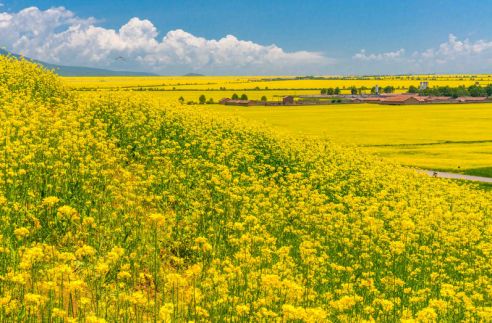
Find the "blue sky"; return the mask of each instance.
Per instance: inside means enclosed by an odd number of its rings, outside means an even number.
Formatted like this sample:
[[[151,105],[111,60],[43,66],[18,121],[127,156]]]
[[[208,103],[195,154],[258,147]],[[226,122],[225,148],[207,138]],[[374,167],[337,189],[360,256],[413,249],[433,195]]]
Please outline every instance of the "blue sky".
[[[41,20],[46,24],[52,23],[54,27],[41,33],[26,29],[23,34],[12,28],[3,30],[0,17],[0,35],[0,39],[11,39],[0,45],[40,59],[73,64],[118,68],[145,69],[163,73],[177,74],[190,70],[212,74],[372,74],[453,72],[464,73],[492,73],[492,1],[418,1],[365,1],[347,0],[343,1],[299,0],[241,1],[236,0],[126,1],[53,1],[1,0],[0,11],[22,22],[29,15],[19,15],[22,11],[34,6],[39,12],[28,14],[51,16],[50,20]],[[121,44],[108,48],[100,44],[92,44],[87,33],[83,37],[86,43],[82,48],[96,46],[93,54],[80,55],[73,45],[60,44],[60,35],[49,38],[49,34],[60,34],[73,42],[73,37],[63,33],[81,22],[86,30],[90,26],[118,32],[133,18],[139,18],[130,24],[132,31],[144,30],[150,41],[138,48]],[[55,18],[45,10],[60,7],[72,14],[70,18],[63,11]],[[219,44],[211,43],[195,44],[198,38],[206,41],[223,39],[230,34],[235,39],[226,39]],[[41,50],[42,39],[33,39],[43,34],[53,46]],[[109,32],[100,42],[111,41]],[[118,33],[113,40],[115,44],[122,39]],[[255,47],[241,41],[249,41],[262,47]],[[181,44],[179,48],[174,48],[175,41]],[[184,33],[167,34],[177,30]],[[235,47],[237,52],[224,48]],[[161,43],[167,35],[169,40]],[[102,60],[101,55],[110,55]],[[18,42],[23,37],[29,39]],[[115,62],[115,57],[123,57]],[[153,44],[152,38],[159,44]],[[241,52],[245,58],[241,61]],[[77,37],[82,37],[78,30]]]

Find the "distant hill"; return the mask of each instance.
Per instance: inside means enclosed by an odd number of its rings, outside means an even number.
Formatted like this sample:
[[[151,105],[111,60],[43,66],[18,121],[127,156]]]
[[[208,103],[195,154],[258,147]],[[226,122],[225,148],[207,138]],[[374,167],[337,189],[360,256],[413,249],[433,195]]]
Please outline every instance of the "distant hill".
[[[187,74],[183,75],[185,76],[204,76],[206,75],[195,73],[189,73]]]
[[[68,66],[53,64],[48,63],[37,60],[31,59],[25,56],[25,59],[30,60],[38,64],[43,66],[48,69],[52,70],[56,73],[61,76],[157,76],[157,74],[144,72],[118,71],[96,68],[76,66]],[[0,48],[0,55],[10,55],[18,58],[22,57],[20,55],[14,54]]]

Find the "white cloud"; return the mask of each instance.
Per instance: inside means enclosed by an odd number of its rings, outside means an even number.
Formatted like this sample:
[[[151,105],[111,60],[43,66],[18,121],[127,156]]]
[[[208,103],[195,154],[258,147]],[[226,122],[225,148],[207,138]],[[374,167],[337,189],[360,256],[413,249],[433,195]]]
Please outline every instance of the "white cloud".
[[[82,19],[63,7],[41,10],[35,7],[30,7],[15,13],[0,12],[0,46],[5,46],[10,50],[34,58],[62,64],[143,69],[151,70],[163,73],[193,70],[217,74],[224,73],[291,73],[313,71],[319,71],[320,67],[330,65],[333,61],[320,53],[304,51],[288,52],[275,45],[264,46],[250,41],[240,40],[230,34],[218,40],[198,37],[179,29],[170,31],[161,39],[158,38],[158,31],[151,21],[134,17],[117,30],[97,26],[95,18]]]
[[[434,60],[438,63],[443,64],[456,59],[461,58],[459,59],[470,57],[477,57],[483,54],[489,54],[489,58],[492,51],[492,41],[488,41],[480,40],[473,42],[467,39],[460,41],[454,34],[450,34],[447,41],[439,45],[439,47],[435,49],[430,49],[426,50],[421,53],[417,53],[416,56],[426,60]]]
[[[375,61],[394,60],[398,59],[404,56],[405,52],[405,48],[404,50],[403,48],[398,50],[390,52],[380,53],[367,53],[365,49],[363,49],[358,53],[353,56],[354,59],[362,61]]]
[[[447,40],[433,48],[414,52],[410,56],[403,48],[392,52],[380,53],[367,53],[364,49],[352,56],[354,61],[356,61],[366,64],[358,68],[373,73],[446,73],[485,73],[492,72],[492,41],[480,40],[472,41],[468,39],[462,40],[450,33]],[[369,62],[377,62],[377,65],[372,64],[368,65]]]

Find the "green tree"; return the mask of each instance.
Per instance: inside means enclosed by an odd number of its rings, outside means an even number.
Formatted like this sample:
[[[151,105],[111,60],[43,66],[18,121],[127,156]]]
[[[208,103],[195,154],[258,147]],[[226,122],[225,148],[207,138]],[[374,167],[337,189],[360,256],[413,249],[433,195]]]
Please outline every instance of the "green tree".
[[[408,88],[408,93],[418,93],[419,91],[417,87],[413,85],[410,85],[409,90]]]
[[[248,96],[246,94],[242,94],[240,98],[242,100],[248,100]]]
[[[457,98],[458,97],[469,96],[470,94],[466,87],[464,86],[460,86],[456,88],[453,94],[453,97]]]
[[[182,96],[177,100],[181,103],[179,104],[184,104],[185,100],[183,96]]]
[[[487,96],[487,94],[486,90],[479,85],[473,85],[469,87],[468,86],[468,91],[472,97],[482,97]]]
[[[485,89],[485,90],[487,94],[487,96],[492,96],[492,84],[490,84],[486,86]]]
[[[262,96],[261,99],[262,102],[267,102],[267,97],[266,96]]]
[[[339,87],[336,87],[334,90],[334,94],[336,95],[340,95],[341,93],[341,91]]]
[[[383,92],[386,93],[393,93],[395,89],[393,86],[386,86],[385,88],[384,86]]]
[[[325,95],[326,93],[326,89],[321,89],[321,93],[320,91],[321,95]]]
[[[357,95],[358,91],[357,87],[353,86],[351,87],[350,88],[351,94],[353,95]]]
[[[238,100],[239,98],[239,96],[235,93],[234,93],[231,98],[233,100]]]
[[[329,95],[334,95],[335,90],[333,88],[329,88],[327,89],[326,90],[326,94]]]
[[[206,96],[202,94],[199,98],[199,103],[201,104],[205,104],[206,102]]]

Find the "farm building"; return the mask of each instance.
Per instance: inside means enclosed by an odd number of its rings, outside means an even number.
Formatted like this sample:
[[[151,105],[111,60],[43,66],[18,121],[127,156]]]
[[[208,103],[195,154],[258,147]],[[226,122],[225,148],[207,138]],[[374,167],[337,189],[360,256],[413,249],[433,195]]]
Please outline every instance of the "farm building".
[[[225,105],[245,106],[255,105],[253,104],[255,103],[249,100],[234,100],[230,99],[225,102]]]
[[[294,97],[292,96],[285,96],[282,101],[284,105],[287,105],[294,104]]]
[[[380,104],[395,105],[407,105],[424,103],[425,102],[425,98],[414,95],[397,95],[389,97],[383,98],[379,101]]]
[[[456,99],[457,102],[462,103],[477,103],[486,102],[490,102],[490,99],[486,97],[460,97]]]
[[[426,97],[423,97],[425,101],[425,103],[450,103],[454,102],[454,99],[444,96],[430,96]]]
[[[363,97],[361,98],[356,98],[358,101],[366,103],[380,103],[383,98],[381,97]]]

